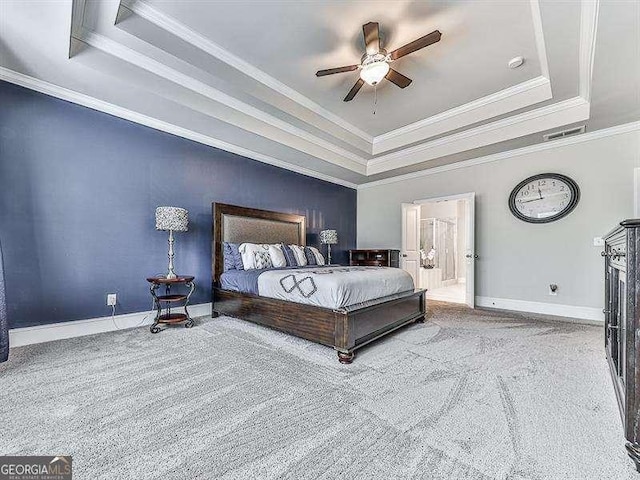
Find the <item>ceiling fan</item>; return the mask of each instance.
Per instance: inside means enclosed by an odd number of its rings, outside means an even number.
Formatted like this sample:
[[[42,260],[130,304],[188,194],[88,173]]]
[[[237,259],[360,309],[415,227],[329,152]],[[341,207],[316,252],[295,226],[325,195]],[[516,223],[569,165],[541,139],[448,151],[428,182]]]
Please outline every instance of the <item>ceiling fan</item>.
[[[400,58],[439,41],[441,37],[441,32],[436,30],[389,53],[384,49],[380,47],[379,24],[374,21],[363,25],[363,33],[367,52],[362,56],[360,64],[322,70],[316,72],[317,77],[353,71],[360,69],[360,77],[344,99],[345,102],[351,101],[365,83],[375,87],[384,77],[401,88],[405,88],[413,81],[390,67],[390,63]]]

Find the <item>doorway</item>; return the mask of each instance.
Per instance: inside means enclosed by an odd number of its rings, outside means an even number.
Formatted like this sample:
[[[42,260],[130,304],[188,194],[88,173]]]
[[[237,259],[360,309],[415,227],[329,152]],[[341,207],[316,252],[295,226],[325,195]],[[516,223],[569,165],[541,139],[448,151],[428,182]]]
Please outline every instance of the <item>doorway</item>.
[[[474,193],[416,201],[412,204],[403,204],[403,238],[402,267],[412,275],[416,286],[427,290],[427,299],[464,304],[473,307],[475,294],[474,283],[474,263],[476,256],[474,250]]]

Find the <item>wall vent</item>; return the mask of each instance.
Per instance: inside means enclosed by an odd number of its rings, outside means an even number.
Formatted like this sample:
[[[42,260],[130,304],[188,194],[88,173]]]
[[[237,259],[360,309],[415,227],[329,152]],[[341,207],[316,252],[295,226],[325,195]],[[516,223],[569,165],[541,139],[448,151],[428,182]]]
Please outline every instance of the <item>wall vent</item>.
[[[554,132],[547,134],[543,135],[544,141],[549,141],[567,137],[584,133],[586,129],[585,125],[581,125],[583,126],[574,127],[566,130]]]

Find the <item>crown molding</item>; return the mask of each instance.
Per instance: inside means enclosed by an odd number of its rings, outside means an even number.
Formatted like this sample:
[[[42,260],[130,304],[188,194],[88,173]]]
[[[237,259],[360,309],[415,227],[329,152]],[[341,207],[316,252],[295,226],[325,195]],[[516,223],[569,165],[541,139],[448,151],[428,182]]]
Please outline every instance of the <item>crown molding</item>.
[[[550,79],[540,76],[438,114],[375,137],[373,145],[373,151],[374,155],[420,141],[430,137],[468,126],[468,125],[517,110],[552,98]]]
[[[355,189],[357,185],[339,178],[317,172],[313,170],[291,164],[264,154],[206,135],[198,133],[176,125],[150,117],[114,104],[97,99],[88,95],[77,92],[0,66],[0,79],[32,90],[98,111],[158,130],[229,152],[304,175]]]
[[[363,175],[367,160],[353,153],[261,110],[243,102],[211,86],[119,43],[103,35],[84,29],[77,33],[76,39],[92,47],[176,84],[261,122],[251,128],[246,124],[225,116],[220,119],[226,122],[260,135],[295,149],[308,153],[328,162],[353,171]],[[287,141],[279,136],[267,131],[271,126],[294,137],[294,141]],[[297,138],[320,147],[328,152],[312,150],[296,143]]]
[[[512,150],[444,165],[428,169],[361,184],[357,188],[358,190],[370,188],[382,185],[390,184],[455,170],[517,157],[524,155],[577,144],[617,135],[638,131],[640,132],[640,121],[628,123],[590,132],[573,137],[568,137],[561,139],[532,145]]]
[[[428,160],[469,150],[523,136],[559,126],[589,119],[590,104],[581,97],[575,97],[570,99],[486,124],[451,135],[370,160],[367,169],[367,176],[423,162]]]
[[[538,0],[531,0],[530,5],[532,13],[532,17],[536,44],[541,71],[541,77],[550,78],[547,53],[546,48],[546,43],[544,37],[544,32],[542,24],[542,16]]]
[[[340,117],[327,110],[312,100],[246,61],[235,55],[209,39],[198,33],[172,17],[161,12],[142,0],[133,0],[125,1],[121,0],[120,5],[128,9],[140,17],[152,23],[195,47],[220,60],[300,105],[321,116],[352,134],[371,144],[373,143],[373,137]]]
[[[595,50],[597,34],[597,27],[599,15],[599,0],[582,0],[581,5],[580,32],[579,69],[579,94],[589,102],[591,98],[591,91],[592,77],[595,54]]]
[[[68,52],[68,58],[71,58],[78,53],[77,46],[74,41],[75,34],[83,27],[84,20],[86,0],[73,0],[71,10],[71,19]]]

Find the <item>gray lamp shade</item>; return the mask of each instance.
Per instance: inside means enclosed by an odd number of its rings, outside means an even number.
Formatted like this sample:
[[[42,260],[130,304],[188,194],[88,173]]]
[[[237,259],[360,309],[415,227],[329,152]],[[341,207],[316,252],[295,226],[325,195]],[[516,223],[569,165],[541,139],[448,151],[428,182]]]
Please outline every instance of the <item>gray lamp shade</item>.
[[[156,230],[188,231],[188,211],[185,209],[177,207],[172,207],[162,206],[156,208]]]
[[[336,230],[324,230],[320,232],[320,240],[321,244],[337,244],[338,242],[338,238]]]

